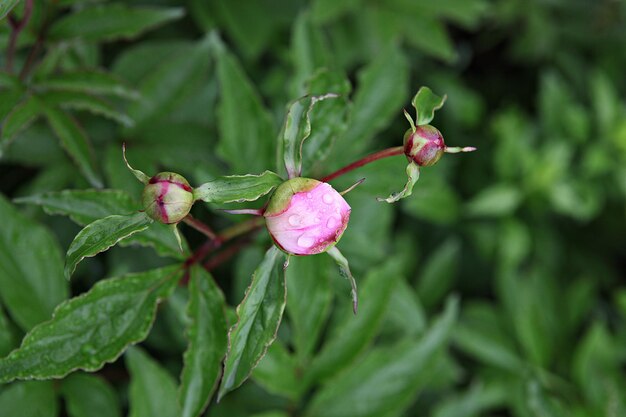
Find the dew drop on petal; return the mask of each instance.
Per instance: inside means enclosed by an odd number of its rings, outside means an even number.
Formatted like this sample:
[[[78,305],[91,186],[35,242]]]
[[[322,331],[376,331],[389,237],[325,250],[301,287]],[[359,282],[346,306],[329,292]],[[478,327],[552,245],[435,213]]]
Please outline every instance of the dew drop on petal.
[[[330,217],[327,221],[326,226],[330,229],[332,229],[336,227],[338,223],[336,218],[332,217]]]
[[[310,193],[307,193],[307,197],[308,199],[312,199],[313,196],[312,193],[308,192]]]
[[[301,217],[298,215],[290,215],[288,219],[288,223],[292,226],[299,226],[301,223]]]
[[[315,241],[316,240],[312,237],[305,234],[303,234],[298,238],[297,242],[298,246],[302,247],[303,248],[309,248],[314,245]]]
[[[324,194],[322,198],[323,202],[327,204],[332,204],[334,200],[334,197],[329,193],[325,194]]]

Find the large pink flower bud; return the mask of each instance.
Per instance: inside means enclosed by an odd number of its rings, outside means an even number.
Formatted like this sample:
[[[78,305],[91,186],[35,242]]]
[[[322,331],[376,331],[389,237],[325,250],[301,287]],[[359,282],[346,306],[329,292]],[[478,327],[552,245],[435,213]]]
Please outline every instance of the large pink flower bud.
[[[348,224],[351,209],[343,197],[327,183],[305,178],[293,178],[280,185],[274,192],[264,213],[268,230],[275,243],[285,252],[296,255],[310,255],[324,252],[333,247],[340,239]]]
[[[153,219],[159,222],[167,224],[172,224],[180,222],[189,213],[194,201],[193,190],[185,178],[178,174],[170,172],[163,172],[151,177],[144,189],[142,196],[142,202],[146,213]]]

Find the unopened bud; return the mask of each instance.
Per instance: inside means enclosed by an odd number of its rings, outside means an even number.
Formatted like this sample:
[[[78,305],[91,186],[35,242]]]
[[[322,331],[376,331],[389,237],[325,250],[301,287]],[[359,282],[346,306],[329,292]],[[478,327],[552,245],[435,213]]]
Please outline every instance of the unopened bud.
[[[193,190],[185,178],[178,174],[170,172],[163,172],[151,177],[144,189],[142,196],[142,203],[146,213],[153,219],[159,222],[167,224],[172,224],[180,222],[189,213],[194,201]]]
[[[423,167],[431,166],[437,163],[444,153],[449,153],[470,152],[477,149],[473,147],[447,147],[440,131],[431,125],[422,125],[414,127],[416,129],[410,129],[405,133],[404,140],[404,152],[408,159]]]
[[[340,239],[348,224],[351,209],[343,197],[327,183],[305,178],[293,178],[280,185],[274,192],[264,213],[268,230],[275,243],[285,252],[296,255],[310,255],[324,252],[333,247]]]

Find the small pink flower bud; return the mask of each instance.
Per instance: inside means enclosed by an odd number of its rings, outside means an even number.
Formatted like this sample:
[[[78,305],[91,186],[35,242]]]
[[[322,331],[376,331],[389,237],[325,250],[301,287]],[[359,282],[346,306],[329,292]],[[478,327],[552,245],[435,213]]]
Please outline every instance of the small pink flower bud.
[[[406,133],[404,139],[404,152],[409,161],[413,161],[420,166],[431,166],[438,162],[441,157],[445,152],[446,146],[442,135],[438,129],[430,125],[422,125],[416,127],[414,132],[411,128]]]
[[[310,255],[324,252],[333,247],[340,239],[348,224],[351,209],[343,197],[327,183],[305,178],[293,178],[280,185],[274,192],[264,213],[268,230],[276,245],[287,253],[295,255]]]
[[[159,222],[167,224],[172,224],[177,223],[187,216],[194,202],[193,190],[185,178],[178,174],[170,172],[163,172],[157,174],[150,179],[144,189],[142,196],[142,203],[146,213],[153,219]]]

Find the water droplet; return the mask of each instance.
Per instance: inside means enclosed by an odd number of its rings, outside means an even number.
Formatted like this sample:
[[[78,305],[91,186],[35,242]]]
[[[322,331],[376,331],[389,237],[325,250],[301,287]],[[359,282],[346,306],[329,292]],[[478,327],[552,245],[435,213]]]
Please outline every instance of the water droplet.
[[[322,198],[323,202],[327,204],[332,204],[334,200],[334,197],[329,193],[325,194],[324,194]]]
[[[332,217],[330,217],[327,221],[326,226],[331,229],[335,228],[337,226],[338,222],[336,218]]]
[[[302,218],[298,215],[291,215],[288,219],[288,223],[292,226],[299,226],[301,223]]]
[[[313,196],[312,193],[308,192],[310,193],[307,193],[307,197],[308,199],[312,199]]]
[[[305,234],[303,234],[298,238],[297,242],[298,246],[299,246],[303,248],[310,248],[315,243],[315,239],[312,237]]]

